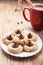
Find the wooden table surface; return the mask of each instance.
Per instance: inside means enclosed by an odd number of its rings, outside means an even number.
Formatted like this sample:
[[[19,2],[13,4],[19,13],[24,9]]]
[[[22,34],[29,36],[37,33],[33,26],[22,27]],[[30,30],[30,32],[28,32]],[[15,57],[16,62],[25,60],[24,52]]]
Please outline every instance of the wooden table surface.
[[[43,42],[43,31],[35,31],[35,30],[33,30],[33,28],[31,26],[30,22],[26,22],[25,19],[23,18],[22,12],[18,6],[18,5],[16,1],[12,2],[12,1],[0,1],[0,39],[3,34],[7,33],[7,32],[11,32],[14,31],[16,28],[27,29],[34,32],[40,36]],[[29,57],[29,58],[16,58],[16,57],[12,57],[13,56],[7,55],[2,49],[0,45],[0,65],[43,65],[43,47],[42,50],[38,54],[32,57]],[[17,22],[19,22],[19,25],[17,25]],[[23,21],[23,23],[21,24],[21,21]],[[28,15],[28,12],[26,13]],[[26,5],[25,5],[26,6]],[[18,10],[17,9],[18,9]],[[28,17],[29,17],[29,16]]]

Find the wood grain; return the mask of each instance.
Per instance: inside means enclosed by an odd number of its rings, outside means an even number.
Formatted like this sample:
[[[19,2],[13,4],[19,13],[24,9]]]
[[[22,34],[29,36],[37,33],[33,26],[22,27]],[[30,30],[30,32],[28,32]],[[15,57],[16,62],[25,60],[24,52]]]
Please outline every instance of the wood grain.
[[[27,29],[34,32],[40,36],[43,42],[43,31],[37,31],[33,30],[33,28],[31,26],[30,22],[26,22],[23,17],[21,9],[18,7],[17,1],[0,1],[0,39],[1,37],[1,36],[7,32],[11,32],[17,28],[23,29]],[[43,65],[43,47],[42,50],[39,52],[40,53],[32,57],[28,58],[19,58],[13,57],[9,55],[8,55],[1,49],[1,45],[0,48],[0,65]],[[15,11],[15,9],[18,9],[18,11]],[[23,24],[21,24],[21,21],[23,21]],[[17,22],[19,22],[19,25],[17,25]],[[25,3],[24,6],[26,6]],[[29,12],[25,13],[28,14],[28,13]],[[29,18],[29,15],[28,16]]]

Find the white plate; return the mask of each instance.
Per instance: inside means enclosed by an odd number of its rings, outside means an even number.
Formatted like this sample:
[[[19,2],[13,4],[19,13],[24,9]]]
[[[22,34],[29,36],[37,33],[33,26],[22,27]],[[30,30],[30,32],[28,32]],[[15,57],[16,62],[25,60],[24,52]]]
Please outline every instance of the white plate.
[[[29,57],[37,54],[37,52],[38,54],[42,47],[42,42],[41,38],[37,35],[36,34],[37,38],[37,41],[36,42],[38,47],[37,50],[36,50],[32,52],[22,52],[18,54],[14,54],[8,51],[7,46],[3,43],[2,43],[1,39],[0,41],[2,49],[8,54],[12,56],[19,57],[23,57],[21,58],[25,57]],[[28,30],[24,31],[27,33],[31,31],[26,31]]]

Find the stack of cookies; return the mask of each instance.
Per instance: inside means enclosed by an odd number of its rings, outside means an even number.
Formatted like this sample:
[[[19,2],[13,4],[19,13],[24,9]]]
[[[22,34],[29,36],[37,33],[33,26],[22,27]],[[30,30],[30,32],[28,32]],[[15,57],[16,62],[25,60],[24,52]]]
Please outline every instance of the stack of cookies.
[[[37,37],[35,33],[31,32],[25,33],[24,30],[16,29],[18,30],[16,30],[9,35],[7,35],[3,36],[2,41],[3,43],[7,45],[9,53],[10,52],[16,54],[24,51],[27,52],[31,52],[36,50],[37,48],[36,37]]]

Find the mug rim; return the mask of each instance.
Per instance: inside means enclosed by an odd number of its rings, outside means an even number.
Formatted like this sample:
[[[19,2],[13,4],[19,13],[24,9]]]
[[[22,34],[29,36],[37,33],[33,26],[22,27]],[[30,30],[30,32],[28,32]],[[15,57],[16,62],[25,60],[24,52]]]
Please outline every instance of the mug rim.
[[[42,5],[43,7],[43,3],[33,3],[33,5]],[[43,10],[39,10],[36,8],[34,8],[30,6],[30,8],[35,9],[33,10],[43,11]]]
[[[43,3],[33,3],[33,5],[43,5]]]

